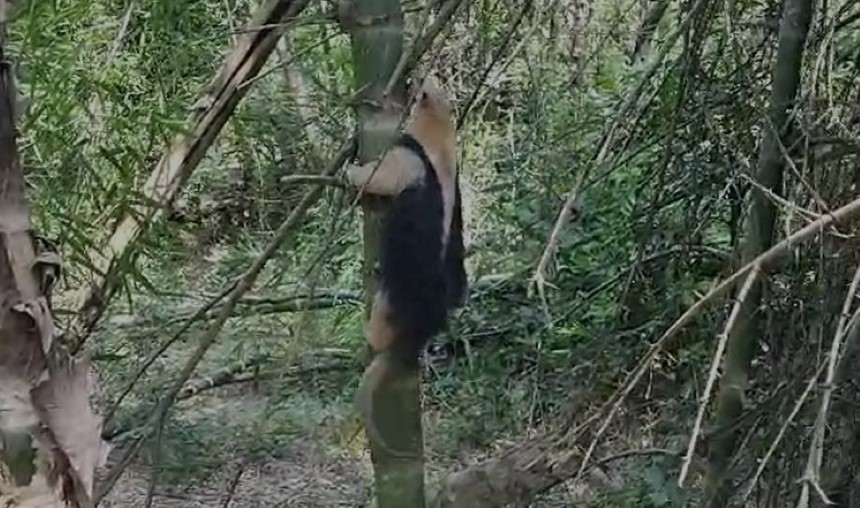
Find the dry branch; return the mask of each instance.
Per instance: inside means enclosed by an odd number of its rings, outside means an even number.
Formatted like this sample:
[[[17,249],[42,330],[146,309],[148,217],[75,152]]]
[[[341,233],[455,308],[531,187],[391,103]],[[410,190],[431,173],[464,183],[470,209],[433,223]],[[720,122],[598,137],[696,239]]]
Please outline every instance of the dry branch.
[[[309,0],[270,0],[262,6],[249,24],[251,29],[240,37],[217,74],[195,105],[195,111],[189,116],[187,134],[178,135],[162,156],[141,190],[142,199],[119,221],[103,248],[90,254],[93,271],[88,282],[75,294],[72,308],[76,310],[71,321],[66,324],[63,340],[74,353],[83,345],[104,311],[117,286],[117,281],[122,270],[122,260],[127,257],[135,243],[170,206],[200,162],[249,88],[242,85],[257,75],[286,29],[285,21],[297,15],[307,4]]]
[[[832,226],[841,225],[860,217],[860,199],[856,199],[800,229],[766,251],[719,284],[681,315],[649,349],[626,378],[622,386],[603,405],[597,412],[569,431],[562,429],[523,443],[495,458],[451,474],[444,480],[432,507],[443,508],[502,507],[518,500],[527,499],[548,488],[575,475],[579,477],[589,465],[588,459],[627,397],[642,378],[657,355],[710,304],[725,295],[756,266],[764,275],[780,263],[794,247]],[[584,457],[578,448],[578,442],[590,437],[591,443]],[[588,429],[602,417],[602,423],[594,434]]]
[[[185,385],[176,396],[177,400],[182,400],[190,398],[202,391],[227,384],[238,376],[250,369],[261,365],[269,359],[270,355],[266,353],[262,353],[253,356],[247,359],[228,366],[208,376],[203,377]]]
[[[283,370],[269,370],[262,372],[248,372],[251,368],[259,366],[271,358],[266,354],[261,354],[248,360],[231,365],[211,375],[187,384],[177,395],[177,401],[184,401],[209,390],[239,383],[277,379],[296,378],[300,379],[310,374],[318,374],[323,372],[339,370],[349,370],[353,367],[359,368],[360,364],[355,361],[354,355],[337,355],[336,359],[309,365],[300,365]]]
[[[360,372],[361,365],[351,352],[339,350],[321,350],[324,355],[313,355],[312,361],[306,364],[302,363],[286,368],[268,368],[260,371],[248,372],[248,370],[261,364],[253,358],[224,368],[210,375],[194,381],[189,381],[177,395],[176,402],[185,401],[195,397],[205,392],[230,385],[253,382],[282,381],[289,379],[306,380],[308,375],[339,371],[351,372],[355,371]],[[102,438],[111,442],[120,442],[130,433],[137,431],[139,427],[131,427],[127,425],[104,429]],[[326,357],[321,361],[320,356]],[[271,355],[266,358],[271,360]]]
[[[339,188],[347,188],[347,186],[342,179],[335,177],[327,177],[316,175],[289,175],[287,176],[281,177],[280,182],[287,185],[312,184],[321,184]]]
[[[759,275],[758,267],[753,267],[739,293],[723,332],[719,337],[718,344],[713,357],[705,387],[701,397],[693,429],[679,475],[678,484],[682,487],[692,461],[696,443],[699,436],[707,407],[718,373],[727,342],[738,322],[742,307],[747,298],[752,287]]]
[[[341,305],[362,305],[361,295],[355,291],[325,290],[318,290],[311,293],[293,295],[280,298],[253,298],[243,299],[238,303],[242,310],[235,313],[232,317],[257,316],[282,313],[291,313],[334,308]],[[219,311],[219,307],[207,304],[208,310],[201,314],[198,310],[189,316],[181,316],[169,319],[165,324],[174,324],[180,322],[208,320],[216,317]]]
[[[798,508],[806,508],[809,503],[810,487],[818,487],[820,468],[823,461],[824,441],[831,399],[835,388],[835,378],[841,358],[841,354],[844,350],[843,342],[847,342],[856,331],[860,310],[855,311],[854,316],[848,321],[850,311],[860,284],[860,266],[858,266],[843,303],[836,330],[827,359],[827,372],[823,386],[823,391],[808,452],[807,462],[802,480],[803,484],[797,505]],[[815,490],[820,492],[820,487]]]
[[[817,379],[823,371],[827,363],[821,362],[818,368],[810,378],[804,390],[796,401],[792,410],[781,426],[776,436],[765,454],[760,461],[744,495],[742,503],[746,503],[746,501],[752,494],[763,472],[785,435],[787,430],[798,414],[817,383]]]

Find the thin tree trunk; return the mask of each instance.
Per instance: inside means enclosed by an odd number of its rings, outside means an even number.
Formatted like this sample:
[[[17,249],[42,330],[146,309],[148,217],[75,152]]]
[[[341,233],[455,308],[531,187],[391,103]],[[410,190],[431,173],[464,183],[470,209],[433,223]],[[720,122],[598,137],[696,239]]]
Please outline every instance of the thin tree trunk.
[[[799,89],[803,53],[812,15],[812,0],[785,0],[780,26],[776,61],[773,68],[771,102],[768,114],[762,129],[764,133],[759,152],[756,179],[763,186],[778,195],[782,195],[784,162],[779,148],[789,131],[789,113]],[[762,292],[762,283],[760,279],[752,287],[742,306],[738,324],[728,340],[723,374],[717,398],[716,425],[725,428],[742,413],[744,392],[749,380],[749,371],[760,334],[760,317],[756,312],[760,304]],[[743,263],[747,263],[772,246],[777,209],[763,190],[753,187],[752,202],[742,253]],[[727,469],[735,450],[737,436],[735,432],[728,432],[711,445],[705,491],[709,505],[713,507],[726,506],[732,491],[732,484]]]
[[[357,113],[359,122],[358,155],[361,163],[377,159],[390,147],[403,112],[406,92],[402,80],[387,97],[384,90],[397,67],[403,51],[403,17],[399,0],[355,0],[342,8],[342,24],[350,30],[354,64],[355,84],[358,94]],[[386,444],[415,458],[394,457],[368,434],[374,471],[378,508],[424,507],[423,435],[421,421],[420,374],[417,369],[405,369],[388,378],[384,386],[379,386],[372,404],[375,413],[370,418]],[[364,270],[366,312],[369,311],[377,285],[372,269],[377,261],[382,218],[387,204],[379,198],[365,197],[363,202]]]
[[[651,2],[645,0],[642,4],[643,15],[640,27],[636,33],[634,44],[630,58],[632,63],[638,63],[646,59],[658,25],[667,11],[669,6],[669,0],[658,0]]]
[[[570,80],[571,84],[575,85],[579,82],[583,72],[584,54],[586,39],[589,25],[592,15],[592,9],[591,0],[569,0],[562,8],[564,33],[559,39],[564,42],[563,52],[566,56],[569,64]]]
[[[59,267],[59,260],[54,252],[41,251],[33,233],[23,174],[18,158],[14,106],[17,100],[12,69],[6,50],[6,25],[11,4],[5,0],[0,0],[0,503],[4,506],[35,506],[48,508],[91,507],[95,470],[104,463],[106,448],[100,437],[102,421],[93,414],[89,405],[88,362],[68,362],[66,353],[54,338],[53,320],[49,298],[51,281]]]

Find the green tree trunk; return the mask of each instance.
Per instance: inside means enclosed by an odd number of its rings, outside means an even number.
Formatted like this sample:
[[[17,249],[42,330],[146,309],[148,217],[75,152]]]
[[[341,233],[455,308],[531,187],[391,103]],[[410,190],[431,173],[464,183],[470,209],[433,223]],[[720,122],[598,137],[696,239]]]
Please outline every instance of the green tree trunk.
[[[384,92],[403,52],[403,17],[399,0],[355,0],[341,6],[342,22],[350,31],[354,64],[355,85],[358,92],[357,114],[359,123],[358,142],[358,156],[361,163],[379,158],[391,145],[403,113],[406,93],[404,83],[399,83],[387,97]],[[385,386],[380,386],[373,400],[373,424],[387,445],[414,458],[393,457],[369,436],[377,499],[379,508],[420,508],[424,506],[423,436],[421,422],[420,378],[418,370],[401,370],[388,379]],[[377,286],[373,269],[377,261],[381,224],[388,203],[378,197],[365,197],[363,201],[364,269],[366,308],[368,312]]]
[[[770,107],[762,129],[763,137],[759,151],[756,178],[763,186],[777,194],[782,194],[784,164],[779,145],[790,134],[789,111],[793,105],[799,87],[803,53],[812,15],[812,0],[785,0],[779,31],[777,55],[772,74],[772,87]],[[728,340],[723,374],[717,398],[716,424],[720,429],[730,425],[743,411],[744,392],[748,384],[750,367],[760,333],[760,317],[756,312],[761,302],[762,283],[761,279],[755,282],[742,306],[737,325]],[[742,252],[742,261],[747,263],[772,246],[777,209],[765,193],[755,187],[751,189],[752,201]],[[709,468],[706,480],[706,493],[709,506],[714,507],[726,506],[733,489],[727,470],[736,448],[737,432],[729,431],[720,436],[710,447]]]

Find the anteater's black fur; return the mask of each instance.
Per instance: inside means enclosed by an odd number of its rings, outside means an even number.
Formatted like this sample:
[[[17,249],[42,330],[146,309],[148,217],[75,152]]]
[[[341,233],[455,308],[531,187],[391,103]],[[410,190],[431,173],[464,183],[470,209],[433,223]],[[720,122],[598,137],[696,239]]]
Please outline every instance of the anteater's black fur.
[[[408,187],[396,196],[384,223],[381,241],[380,270],[381,288],[389,304],[390,313],[388,317],[398,334],[390,349],[400,361],[411,364],[417,361],[427,342],[445,328],[448,311],[462,303],[465,298],[467,280],[463,263],[464,255],[460,194],[457,188],[451,226],[444,259],[441,255],[444,213],[441,185],[430,160],[421,144],[412,136],[405,134],[398,140],[398,145],[412,151],[422,159],[424,166],[424,180]]]

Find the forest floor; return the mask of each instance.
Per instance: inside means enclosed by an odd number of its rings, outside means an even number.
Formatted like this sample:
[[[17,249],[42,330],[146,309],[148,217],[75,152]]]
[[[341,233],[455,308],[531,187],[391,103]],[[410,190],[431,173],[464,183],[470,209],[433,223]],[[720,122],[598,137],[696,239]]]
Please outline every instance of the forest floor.
[[[360,424],[353,408],[351,385],[359,374],[349,361],[336,368],[296,377],[274,375],[258,383],[239,383],[207,390],[175,405],[165,429],[160,473],[151,504],[152,508],[241,508],[298,507],[309,508],[371,508],[373,472]],[[501,412],[513,410],[507,406],[494,407],[491,403],[477,411],[459,411],[460,405],[473,400],[465,398],[461,401],[450,401],[446,411],[432,404],[425,408],[426,479],[428,491],[434,491],[435,483],[449,472],[456,471],[521,439],[522,429],[502,431],[490,425]],[[150,449],[146,447],[99,506],[110,508],[144,508],[151,476]],[[243,328],[214,345],[200,371],[213,372],[236,361],[236,344],[250,343],[248,328]],[[170,378],[166,375],[179,369],[191,347],[179,345],[166,354],[159,370],[150,374],[153,384],[138,390],[143,397]],[[557,487],[530,507],[557,508],[571,506],[571,500],[584,494],[580,488]],[[105,361],[102,376],[112,387],[123,386],[130,365]],[[314,351],[308,354],[295,353],[292,363],[314,365],[339,357]],[[257,319],[253,331],[263,337],[279,337],[280,322]],[[118,347],[111,339],[124,345],[128,339],[119,331],[99,341],[107,352]],[[152,402],[131,395],[126,402],[126,409],[147,408]],[[122,453],[114,448],[109,459],[108,470]],[[140,421],[134,412],[129,412],[130,421]],[[269,362],[274,365],[289,363],[280,359]]]
[[[361,507],[367,505],[365,479],[370,477],[370,461],[352,459],[347,457],[334,457],[321,451],[313,443],[295,442],[284,458],[254,464],[237,462],[226,466],[222,472],[207,481],[190,483],[185,485],[164,485],[155,489],[152,506],[156,508],[206,508],[227,506],[231,508],[294,507],[318,508],[327,507]],[[149,480],[149,473],[145,468],[138,467],[129,470],[101,505],[108,508],[136,508],[144,506]]]
[[[350,421],[342,403],[332,402],[326,405],[339,416],[319,417],[319,406],[310,409],[308,403],[292,399],[283,404],[291,413],[268,418],[279,424],[276,428],[282,435],[273,442],[260,427],[267,406],[266,395],[245,387],[233,386],[209,391],[177,406],[174,417],[177,424],[165,434],[163,469],[165,473],[154,490],[152,508],[198,508],[305,507],[367,507],[368,479],[372,478],[372,468],[368,453],[362,453],[360,439],[352,438],[347,446],[338,440],[321,420]],[[146,448],[137,462],[132,464],[101,505],[108,508],[135,508],[144,507],[152,471],[148,463]],[[108,459],[108,469],[122,453],[115,448]],[[295,413],[308,420],[297,422]],[[341,429],[339,433],[356,432]]]

